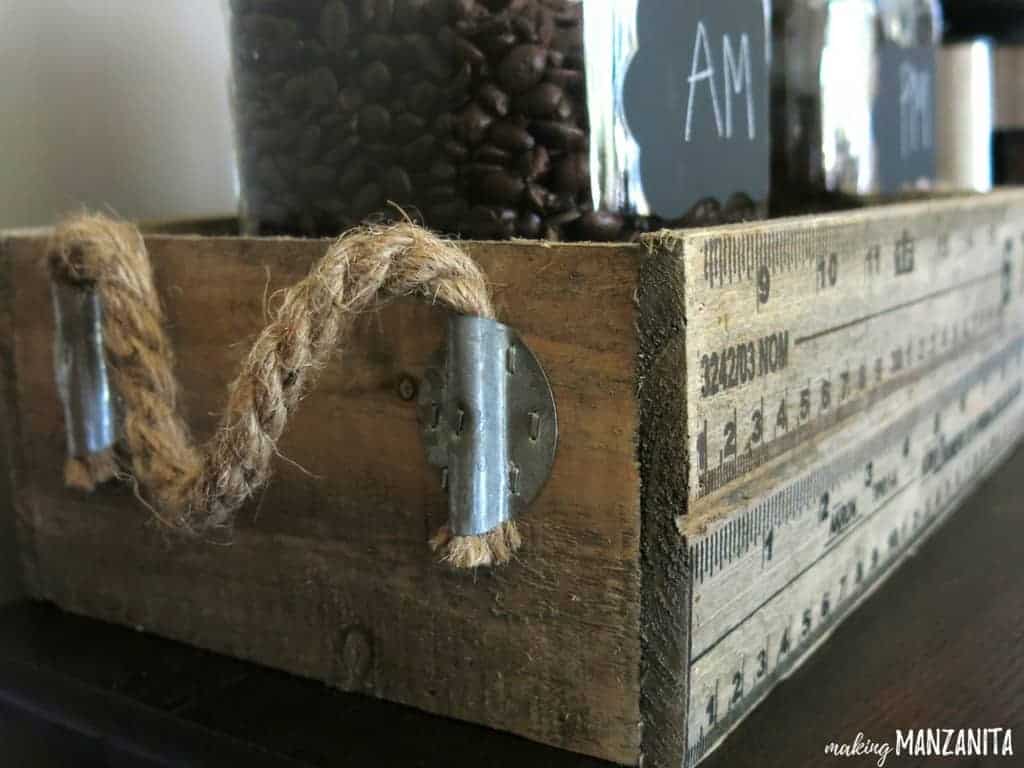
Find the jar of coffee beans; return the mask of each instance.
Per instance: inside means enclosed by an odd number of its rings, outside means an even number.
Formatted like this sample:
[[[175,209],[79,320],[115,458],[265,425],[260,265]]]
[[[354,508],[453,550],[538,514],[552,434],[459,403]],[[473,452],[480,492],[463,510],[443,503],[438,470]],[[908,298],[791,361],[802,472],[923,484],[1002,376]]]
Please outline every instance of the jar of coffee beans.
[[[249,233],[331,236],[361,222],[408,216],[435,229],[467,237],[620,240],[662,225],[707,224],[756,217],[764,210],[770,181],[768,0],[697,0],[669,3],[658,0],[230,0],[234,93],[244,225]]]

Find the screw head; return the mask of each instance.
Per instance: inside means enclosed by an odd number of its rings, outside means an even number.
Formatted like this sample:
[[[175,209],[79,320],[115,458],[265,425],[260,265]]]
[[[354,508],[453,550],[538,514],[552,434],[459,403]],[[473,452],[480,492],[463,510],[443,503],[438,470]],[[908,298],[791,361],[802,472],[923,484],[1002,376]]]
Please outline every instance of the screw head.
[[[402,375],[399,379],[397,385],[397,390],[400,398],[405,401],[411,401],[416,397],[418,388],[415,380],[410,375]]]

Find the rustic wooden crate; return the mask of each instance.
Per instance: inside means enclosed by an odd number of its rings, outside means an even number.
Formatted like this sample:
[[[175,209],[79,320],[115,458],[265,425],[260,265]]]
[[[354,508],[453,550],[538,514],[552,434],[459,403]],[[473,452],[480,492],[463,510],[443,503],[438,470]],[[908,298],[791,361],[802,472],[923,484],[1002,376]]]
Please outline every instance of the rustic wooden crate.
[[[425,462],[414,404],[399,396],[399,381],[418,377],[442,340],[443,313],[410,300],[361,319],[345,359],[331,365],[288,427],[271,486],[240,515],[231,546],[180,539],[162,529],[127,487],[107,486],[89,497],[62,488],[64,437],[52,366],[53,323],[44,257],[48,232],[36,230],[0,235],[0,386],[20,564],[28,593],[62,607],[434,712],[510,731],[539,741],[626,764],[680,765],[685,749],[690,588],[687,543],[677,517],[688,509],[686,358],[688,339],[683,300],[687,274],[698,267],[689,232],[648,247],[629,244],[466,243],[493,283],[499,317],[521,333],[546,368],[559,409],[560,445],[551,480],[521,520],[525,549],[508,567],[465,574],[437,565],[424,542],[448,514],[436,474]],[[264,323],[264,297],[300,278],[326,247],[323,241],[153,235],[147,238],[175,344],[186,412],[198,436],[208,434],[247,345]],[[965,205],[1024,212],[1024,192],[1001,192],[986,198],[921,203],[848,216],[936,217]],[[786,225],[810,231],[821,222],[807,219]]]

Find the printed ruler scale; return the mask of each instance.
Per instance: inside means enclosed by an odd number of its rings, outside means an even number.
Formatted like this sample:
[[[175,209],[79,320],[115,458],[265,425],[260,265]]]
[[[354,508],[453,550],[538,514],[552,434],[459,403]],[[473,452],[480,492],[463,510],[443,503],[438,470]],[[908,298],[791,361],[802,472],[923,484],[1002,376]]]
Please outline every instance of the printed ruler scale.
[[[1024,431],[1024,210],[1019,204],[980,200],[891,209],[681,234],[685,276],[689,509],[677,521],[687,537],[692,590],[686,766],[695,765],[866,596],[870,593],[1011,449]]]

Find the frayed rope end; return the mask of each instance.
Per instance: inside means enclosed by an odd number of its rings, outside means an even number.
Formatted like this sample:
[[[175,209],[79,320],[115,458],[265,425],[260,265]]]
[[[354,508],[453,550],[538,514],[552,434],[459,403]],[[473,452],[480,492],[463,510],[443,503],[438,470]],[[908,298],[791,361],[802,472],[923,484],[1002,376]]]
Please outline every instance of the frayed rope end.
[[[91,493],[98,486],[113,479],[118,473],[118,468],[113,449],[109,448],[99,452],[78,457],[70,457],[66,460],[64,468],[64,480],[65,486],[71,489],[87,493]]]
[[[453,536],[448,526],[442,527],[429,542],[432,550],[440,556],[440,560],[458,569],[474,569],[480,567],[503,565],[509,563],[523,543],[517,527],[514,521],[507,521],[497,528],[485,534],[477,536]]]

